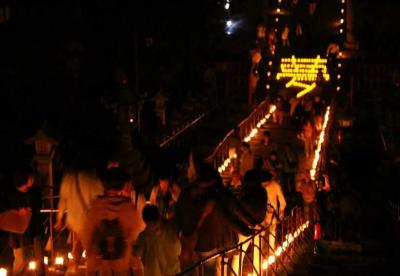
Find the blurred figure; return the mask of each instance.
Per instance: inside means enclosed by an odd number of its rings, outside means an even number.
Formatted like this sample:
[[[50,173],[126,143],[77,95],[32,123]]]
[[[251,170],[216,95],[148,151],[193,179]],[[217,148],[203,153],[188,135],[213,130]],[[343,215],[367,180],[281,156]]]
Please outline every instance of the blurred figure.
[[[274,103],[276,107],[276,111],[273,114],[273,122],[276,124],[281,125],[279,126],[283,125],[284,113],[284,100],[282,96],[278,96],[275,100]]]
[[[289,36],[290,32],[289,26],[286,23],[285,26],[283,28],[281,35],[280,46],[281,56],[289,56],[291,44]]]
[[[84,169],[83,165],[78,168],[66,172],[62,177],[59,196],[60,196],[58,207],[57,219],[54,227],[56,230],[60,230],[64,228],[64,216],[66,216],[65,224],[71,232],[72,240],[72,249],[71,251],[73,258],[68,264],[67,275],[70,273],[76,273],[82,256],[83,248],[81,241],[82,230],[85,230],[84,225],[86,214],[93,201],[94,200],[105,192],[102,184],[93,169],[88,168]]]
[[[177,203],[176,218],[181,236],[182,248],[182,252],[180,257],[182,269],[187,268],[194,264],[196,260],[203,259],[217,252],[223,248],[231,247],[238,242],[237,233],[248,236],[254,233],[253,229],[249,228],[249,225],[255,225],[255,221],[251,214],[246,211],[235,197],[228,189],[223,186],[221,177],[218,172],[209,164],[204,163],[199,165],[199,176],[196,182],[183,191]],[[205,265],[204,275],[219,275],[221,267],[221,260],[218,258]]]
[[[157,207],[153,205],[147,205],[143,210],[142,216],[145,222],[146,227],[140,234],[133,248],[133,254],[140,256],[144,267],[144,276],[155,276],[174,275],[180,273],[180,267],[179,256],[181,252],[181,244],[178,237],[177,231],[170,223],[163,221]]]
[[[240,194],[243,187],[242,178],[239,171],[236,170],[231,173],[231,180],[229,183],[228,187],[237,198],[239,194]]]
[[[253,169],[254,168],[254,164],[255,158],[250,148],[250,144],[246,142],[242,142],[240,147],[241,153],[239,167],[239,169],[241,176],[244,176],[246,172]]]
[[[274,179],[280,181],[281,177],[281,170],[283,166],[281,161],[279,159],[278,153],[275,151],[271,151],[267,159],[264,160],[263,170],[264,169],[272,173]]]
[[[251,65],[248,77],[248,102],[249,106],[252,106],[254,101],[254,96],[256,92],[257,87],[257,83],[259,82],[260,77],[258,67],[259,69],[259,64],[262,58],[261,53],[259,49],[253,49],[250,51]]]
[[[301,136],[302,141],[303,139],[304,144],[304,148],[305,156],[307,159],[311,157],[313,155],[314,151],[314,128],[311,122],[312,121],[307,120],[304,125],[303,128],[303,130]]]
[[[172,219],[174,216],[175,206],[178,199],[181,191],[180,187],[176,184],[172,182],[171,177],[165,174],[160,174],[158,181],[158,185],[154,186],[151,192],[150,197],[150,203],[158,207],[162,218],[167,219]]]
[[[26,259],[27,251],[34,241],[33,240],[32,232],[30,231],[29,226],[32,225],[32,215],[34,206],[33,202],[34,200],[30,191],[34,184],[34,179],[35,175],[33,170],[29,167],[25,167],[17,170],[13,176],[13,181],[14,187],[6,193],[6,202],[2,202],[5,206],[4,211],[11,211],[21,220],[17,220],[25,223],[22,225],[16,225],[18,221],[10,221],[6,231],[11,234],[9,234],[10,239],[9,242],[13,251],[14,258],[12,270],[12,275],[24,275],[27,273],[26,269],[29,260]],[[5,229],[3,224],[1,229]],[[15,232],[13,229],[15,225]]]
[[[87,270],[86,275],[132,275],[132,268],[131,247],[142,229],[135,209],[130,200],[122,195],[124,186],[129,177],[127,173],[118,168],[111,168],[105,172],[102,178],[105,192],[104,196],[99,197],[92,202],[85,217],[81,234],[83,243],[87,251]]]
[[[284,144],[282,155],[282,163],[281,184],[286,194],[290,193],[295,190],[295,175],[297,171],[298,163],[298,159],[296,151],[294,150],[292,145],[289,141]]]
[[[239,169],[239,163],[241,152],[240,153],[240,148],[242,141],[240,133],[240,129],[237,125],[233,130],[232,136],[231,134],[228,139],[229,149],[229,157],[232,161],[231,167],[231,171]]]
[[[146,198],[144,194],[137,191],[136,190],[132,182],[131,176],[128,174],[126,174],[126,178],[124,184],[123,191],[122,189],[121,195],[125,197],[130,199],[136,210],[137,214],[140,219],[140,223],[144,229],[144,223],[141,217],[142,213],[142,211],[147,202]],[[115,160],[110,160],[107,165],[107,169],[120,168],[121,170],[119,162]]]
[[[322,124],[324,112],[323,102],[322,104],[320,96],[316,95],[314,98],[312,114],[313,116],[313,120],[315,128],[317,132],[320,132],[322,128]]]
[[[303,207],[305,219],[310,221],[311,223],[314,222],[317,201],[316,203],[316,193],[317,189],[315,184],[311,179],[309,171],[305,171],[303,178],[296,184],[296,191],[300,192],[302,195],[303,203]]]
[[[275,30],[272,27],[268,32],[268,38],[269,54],[272,56],[276,55],[275,54],[276,46],[277,42],[277,38]]]
[[[161,124],[162,127],[166,127],[166,118],[167,102],[170,100],[166,97],[165,97],[161,91],[160,89],[154,96],[151,100],[154,102],[154,111]]]
[[[262,134],[259,146],[259,150],[261,159],[267,159],[271,151],[276,151],[278,147],[276,142],[271,136],[271,135],[270,131],[266,130],[262,133]]]
[[[263,171],[261,175],[262,186],[266,189],[268,197],[268,205],[267,212],[265,218],[264,223],[263,223],[265,227],[269,227],[269,244],[273,250],[275,248],[276,228],[277,222],[284,217],[284,213],[286,205],[286,201],[279,183],[272,179],[272,174],[267,171]]]

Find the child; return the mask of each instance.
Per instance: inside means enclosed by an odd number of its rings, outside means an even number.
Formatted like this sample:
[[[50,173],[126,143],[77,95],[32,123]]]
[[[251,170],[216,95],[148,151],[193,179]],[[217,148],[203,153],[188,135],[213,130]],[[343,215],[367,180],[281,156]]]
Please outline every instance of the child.
[[[144,267],[144,276],[157,276],[174,275],[180,272],[180,267],[179,256],[181,252],[181,245],[177,233],[173,227],[171,227],[170,223],[162,221],[158,208],[153,205],[148,205],[143,208],[142,216],[146,226],[145,230],[141,232],[133,249],[133,254],[140,256]]]

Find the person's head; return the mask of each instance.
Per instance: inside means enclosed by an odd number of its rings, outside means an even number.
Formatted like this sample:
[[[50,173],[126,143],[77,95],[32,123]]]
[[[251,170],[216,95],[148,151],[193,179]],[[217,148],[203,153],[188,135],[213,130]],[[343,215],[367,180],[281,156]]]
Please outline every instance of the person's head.
[[[269,142],[269,141],[271,137],[271,135],[269,131],[267,129],[265,132],[264,130],[262,137],[264,142]]]
[[[145,221],[146,226],[151,228],[152,227],[157,226],[161,218],[160,213],[157,206],[149,204],[144,207],[142,211],[142,216],[144,223]]]
[[[240,146],[240,148],[243,153],[247,153],[250,152],[250,144],[246,142],[242,142]]]
[[[289,32],[290,30],[287,24],[286,24],[283,29],[282,32],[282,40],[287,40],[289,36]]]
[[[126,186],[131,181],[131,177],[125,171],[118,167],[114,168],[111,168],[106,171],[102,176],[102,180],[103,184],[106,194],[118,193],[123,191],[123,190]]]
[[[164,193],[165,193],[169,190],[170,186],[171,175],[169,173],[165,172],[161,172],[158,177],[158,183],[160,190]]]
[[[272,177],[272,175],[269,171],[265,170],[264,169],[261,173],[261,182],[263,186],[268,185],[270,183],[271,183],[273,175]]]
[[[255,187],[259,187],[261,182],[260,179],[260,174],[258,170],[252,169],[253,170],[248,170],[245,174],[243,178],[244,180],[244,188],[247,189],[251,189]]]
[[[239,171],[235,170],[236,171],[233,171],[231,175],[231,179],[233,183],[237,183],[241,180],[241,176]]]
[[[278,159],[278,155],[276,151],[271,151],[269,155],[269,159],[273,161],[279,160]]]
[[[25,166],[21,168],[20,168],[14,173],[13,177],[13,181],[16,188],[18,190],[21,192],[28,192],[33,186],[35,177],[35,173],[34,169],[29,166]]]
[[[201,188],[206,188],[212,186],[217,183],[218,178],[220,178],[218,171],[214,168],[211,164],[203,162],[198,167],[198,183]]]
[[[120,166],[119,161],[115,160],[117,159],[113,159],[108,161],[106,167],[108,168],[106,169],[116,168]]]
[[[292,148],[292,146],[290,142],[285,142],[284,145],[284,150],[286,151],[290,151]]]
[[[264,23],[259,23],[257,26],[257,37],[258,39],[262,39],[265,38],[266,34],[266,27]]]

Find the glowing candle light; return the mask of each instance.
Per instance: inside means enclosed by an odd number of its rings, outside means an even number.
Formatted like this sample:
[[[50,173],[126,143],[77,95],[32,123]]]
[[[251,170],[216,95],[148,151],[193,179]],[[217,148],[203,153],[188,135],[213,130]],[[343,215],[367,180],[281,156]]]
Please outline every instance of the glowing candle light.
[[[55,265],[62,265],[60,266],[64,265],[64,258],[62,257],[56,257],[55,260]]]
[[[28,264],[28,269],[31,270],[36,270],[36,266],[37,268],[36,263],[35,261],[30,261]]]

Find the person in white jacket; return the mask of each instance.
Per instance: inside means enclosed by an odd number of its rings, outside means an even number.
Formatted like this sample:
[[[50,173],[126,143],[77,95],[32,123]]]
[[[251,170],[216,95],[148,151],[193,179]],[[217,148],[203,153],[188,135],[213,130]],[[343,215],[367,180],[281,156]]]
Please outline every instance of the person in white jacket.
[[[286,205],[286,201],[280,185],[276,180],[273,180],[272,174],[268,171],[262,171],[261,178],[262,186],[266,189],[268,198],[268,206],[266,216],[264,222],[264,227],[269,227],[269,243],[272,249],[276,249],[275,248],[276,227],[279,219],[283,218]]]
[[[54,226],[55,230],[61,230],[66,225],[72,235],[72,254],[73,258],[68,265],[67,273],[76,273],[83,251],[83,247],[81,241],[81,236],[84,226],[85,215],[91,205],[93,200],[104,193],[104,189],[100,180],[95,173],[84,171],[73,171],[64,173],[62,180],[59,195],[60,197],[58,207],[57,220]],[[65,225],[64,222],[64,216],[66,216]]]

